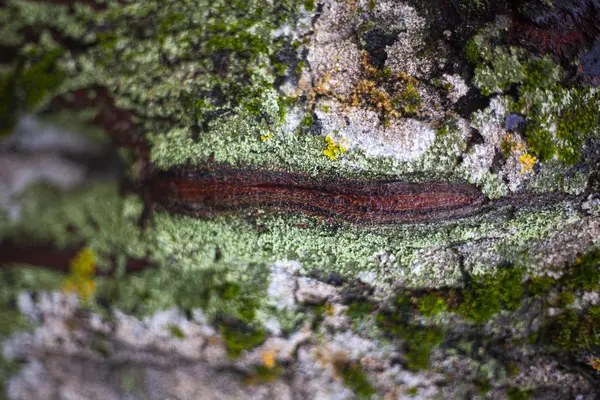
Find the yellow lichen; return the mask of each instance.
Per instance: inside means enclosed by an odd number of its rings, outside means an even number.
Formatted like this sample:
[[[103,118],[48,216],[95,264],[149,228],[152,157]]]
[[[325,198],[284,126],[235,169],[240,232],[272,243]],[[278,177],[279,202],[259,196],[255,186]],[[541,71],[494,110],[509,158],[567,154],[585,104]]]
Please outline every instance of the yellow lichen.
[[[503,148],[507,148],[509,152],[514,154],[515,153],[521,152],[525,149],[525,145],[524,144],[517,141],[517,140],[512,134],[508,133],[505,137],[504,139],[504,143],[502,144]]]
[[[599,372],[600,372],[600,357],[596,357],[591,361],[591,365],[593,369]]]
[[[273,349],[268,349],[264,351],[263,351],[261,355],[261,356],[264,366],[270,369],[274,367],[275,366],[276,356],[276,351]]]
[[[84,248],[79,252],[71,262],[70,267],[70,273],[63,286],[63,291],[69,293],[76,293],[81,298],[85,300],[94,294],[96,287],[94,280],[95,272],[95,254],[90,248]]]
[[[327,145],[326,150],[323,150],[323,154],[332,160],[336,160],[340,156],[348,150],[343,144],[336,143],[329,135],[325,138]]]
[[[269,140],[274,137],[273,133],[268,131],[266,135],[261,135],[260,137],[261,141],[265,142]]]
[[[523,174],[533,169],[533,167],[536,161],[536,157],[531,155],[527,153],[523,153],[525,154],[520,155],[518,159],[518,160],[521,165],[521,169],[520,173]]]
[[[501,148],[506,158],[507,157],[516,157],[517,161],[521,164],[521,169],[520,173],[523,174],[532,170],[535,163],[537,159],[536,157],[528,153],[525,143],[520,139],[516,137],[509,133],[505,137],[501,145]]]

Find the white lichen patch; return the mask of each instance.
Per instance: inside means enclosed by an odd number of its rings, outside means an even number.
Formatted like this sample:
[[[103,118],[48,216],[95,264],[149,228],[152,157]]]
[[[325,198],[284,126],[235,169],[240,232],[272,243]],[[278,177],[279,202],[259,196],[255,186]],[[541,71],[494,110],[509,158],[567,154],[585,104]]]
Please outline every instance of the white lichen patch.
[[[455,103],[460,99],[467,94],[470,88],[469,87],[461,76],[457,74],[452,75],[444,74],[443,79],[445,84],[448,85],[449,97],[452,102]]]
[[[462,272],[460,268],[460,255],[456,250],[452,249],[437,247],[433,247],[417,253],[409,269],[413,281],[419,286],[432,287],[437,287],[460,286],[462,283]]]
[[[346,107],[335,101],[325,100],[319,102],[316,110],[316,114],[322,126],[322,135],[331,137],[337,141],[345,141],[344,146],[350,149],[360,149],[370,156],[379,157],[389,157],[404,161],[410,161],[422,156],[435,140],[435,132],[428,124],[409,118],[403,118],[392,121],[386,126],[380,122],[379,117],[376,112],[366,109]],[[322,111],[327,108],[329,112]]]
[[[377,2],[375,9],[384,21],[389,21],[391,28],[400,30],[394,43],[386,48],[388,56],[385,65],[395,73],[404,73],[419,78],[429,78],[435,70],[444,66],[447,60],[447,50],[442,42],[438,43],[436,48],[432,49],[426,45],[424,38],[426,34],[426,20],[418,14],[415,9],[407,5],[391,2]]]
[[[299,268],[294,268],[298,263],[285,262],[281,261],[273,264],[270,268],[271,272],[270,281],[267,291],[271,304],[278,310],[291,310],[295,308],[295,294],[297,283],[293,272]]]
[[[480,185],[488,178],[490,173],[494,174],[499,178],[503,179],[508,190],[516,192],[524,188],[529,179],[534,175],[531,168],[536,159],[528,155],[525,143],[519,136],[507,133],[504,127],[504,121],[509,112],[510,104],[508,98],[500,96],[492,99],[488,108],[474,113],[471,124],[483,136],[483,143],[474,145],[471,151],[465,154],[462,166],[466,171],[470,181]],[[502,160],[495,171],[491,171],[495,160]]]
[[[351,38],[346,38],[329,42],[316,41],[311,42],[307,59],[312,71],[312,79],[314,86],[314,90],[333,95],[348,97],[352,92],[359,81],[361,73],[361,53],[355,41]]]

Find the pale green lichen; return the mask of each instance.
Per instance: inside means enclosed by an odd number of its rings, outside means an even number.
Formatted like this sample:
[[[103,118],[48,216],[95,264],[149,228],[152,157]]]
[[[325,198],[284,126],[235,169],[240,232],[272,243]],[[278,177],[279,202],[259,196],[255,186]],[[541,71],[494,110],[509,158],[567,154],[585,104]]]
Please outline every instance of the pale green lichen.
[[[508,261],[521,261],[530,241],[550,236],[553,226],[564,225],[569,218],[568,213],[560,204],[549,210],[523,210],[510,217],[482,215],[457,221],[426,225],[407,225],[359,227],[344,223],[327,222],[303,215],[273,215],[255,216],[248,220],[245,216],[220,216],[204,219],[170,215],[163,212],[156,212],[148,230],[141,235],[137,225],[142,206],[136,197],[120,198],[115,186],[96,185],[84,190],[66,193],[42,187],[32,189],[25,204],[21,221],[15,226],[3,224],[2,237],[26,237],[32,240],[49,240],[60,247],[84,243],[99,255],[99,268],[108,265],[102,255],[115,254],[122,266],[127,257],[149,258],[166,270],[181,271],[180,279],[187,279],[187,271],[232,270],[235,276],[247,274],[247,270],[260,271],[262,265],[282,259],[294,259],[302,263],[304,273],[324,269],[352,278],[365,271],[373,272],[378,283],[394,278],[410,285],[419,285],[426,274],[413,273],[409,268],[418,251],[441,246],[446,247],[463,242],[494,238],[494,245],[485,251],[500,254]],[[484,274],[492,267],[483,258],[473,269],[473,274]],[[396,260],[382,268],[377,254],[383,252],[392,254]],[[157,295],[168,299],[168,291],[157,291]],[[167,299],[160,304],[166,305],[173,301]],[[437,268],[435,263],[427,268]]]
[[[600,136],[599,124],[600,118],[600,92],[595,88],[575,85],[567,86],[561,83],[565,73],[550,56],[539,57],[531,55],[522,48],[499,44],[503,36],[500,30],[488,26],[474,37],[466,47],[467,58],[476,65],[473,82],[485,96],[494,93],[503,94],[514,85],[519,93],[505,112],[524,114],[527,120],[524,136],[530,151],[542,162],[550,161],[556,159],[568,164],[575,164],[579,159],[588,139]]]
[[[258,2],[243,2],[232,8],[224,2],[209,2],[205,5],[191,7],[185,2],[158,3],[147,1],[124,5],[109,1],[107,10],[88,15],[74,14],[94,26],[111,26],[111,31],[102,30],[97,35],[98,44],[79,54],[66,53],[56,63],[67,76],[57,93],[98,84],[107,86],[113,95],[117,106],[133,110],[146,130],[151,147],[152,164],[162,169],[188,162],[201,163],[210,159],[240,166],[266,166],[304,172],[314,175],[321,174],[373,177],[401,177],[415,181],[442,180],[453,181],[470,180],[470,172],[456,168],[461,152],[466,147],[464,134],[455,125],[419,159],[409,163],[390,158],[376,158],[367,156],[360,151],[347,151],[341,163],[332,163],[323,156],[322,138],[299,130],[291,135],[284,134],[282,129],[288,101],[282,98],[273,86],[278,66],[270,60],[281,42],[270,34],[274,26],[284,21],[293,25],[295,12],[301,4],[284,7],[276,12]],[[501,180],[492,180],[482,186],[486,193],[495,198],[500,192],[493,186]],[[59,30],[68,30],[69,21],[60,21],[52,26]],[[202,129],[201,135],[192,135],[192,125]],[[216,100],[212,93],[220,92],[223,100]],[[15,7],[12,16],[17,19],[19,7]],[[40,26],[47,26],[44,19],[39,16]],[[249,33],[240,34],[240,28],[247,28]],[[166,117],[176,123],[165,123]],[[208,15],[220,15],[211,20]],[[243,16],[234,9],[246,12]]]
[[[65,4],[56,4],[22,0],[7,0],[0,11],[0,44],[4,46],[17,46],[24,42],[24,28],[32,29],[32,27],[56,29],[70,38],[88,43],[93,41],[93,35],[89,35],[89,28],[85,22],[92,19],[94,12],[91,8],[80,3],[75,3],[71,8]]]

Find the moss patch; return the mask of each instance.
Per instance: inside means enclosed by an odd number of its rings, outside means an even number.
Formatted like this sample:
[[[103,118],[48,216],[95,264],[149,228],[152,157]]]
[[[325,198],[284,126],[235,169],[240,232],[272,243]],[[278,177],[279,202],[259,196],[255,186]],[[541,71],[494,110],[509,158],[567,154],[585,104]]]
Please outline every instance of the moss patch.
[[[523,270],[519,268],[499,268],[495,274],[474,277],[469,285],[462,293],[463,298],[461,303],[457,309],[458,313],[466,318],[482,324],[491,318],[490,317],[502,310],[514,311],[520,307],[523,294],[523,285],[521,281],[523,273]]]
[[[369,382],[360,364],[346,361],[334,361],[334,367],[337,373],[342,379],[345,385],[349,388],[361,399],[369,398],[377,392]]]
[[[266,332],[259,328],[255,328],[248,326],[234,326],[227,324],[220,325],[221,336],[225,343],[228,355],[232,358],[236,358],[240,356],[242,352],[256,347],[263,343],[266,338]]]

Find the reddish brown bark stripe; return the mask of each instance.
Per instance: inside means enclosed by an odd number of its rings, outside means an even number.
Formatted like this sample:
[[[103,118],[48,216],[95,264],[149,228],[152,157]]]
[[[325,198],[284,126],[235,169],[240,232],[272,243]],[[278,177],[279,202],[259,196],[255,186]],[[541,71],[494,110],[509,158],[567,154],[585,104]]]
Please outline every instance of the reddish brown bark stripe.
[[[239,170],[228,168],[186,168],[156,172],[148,184],[152,201],[159,204],[170,212],[202,217],[260,211],[282,213],[302,213],[329,218],[339,219],[362,224],[386,224],[434,221],[452,217],[460,217],[475,214],[488,199],[474,186],[439,182],[419,183],[409,183],[397,181],[367,181],[343,179],[328,180],[311,178],[298,174],[283,171]]]

